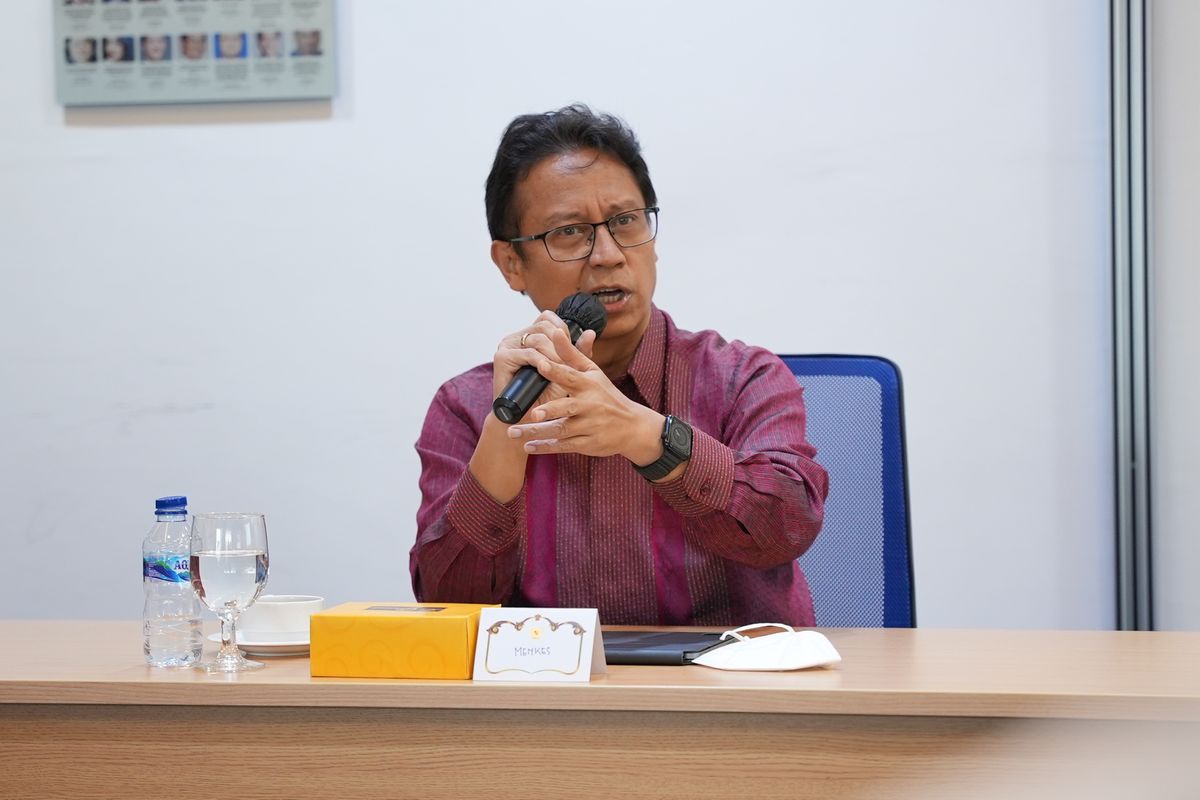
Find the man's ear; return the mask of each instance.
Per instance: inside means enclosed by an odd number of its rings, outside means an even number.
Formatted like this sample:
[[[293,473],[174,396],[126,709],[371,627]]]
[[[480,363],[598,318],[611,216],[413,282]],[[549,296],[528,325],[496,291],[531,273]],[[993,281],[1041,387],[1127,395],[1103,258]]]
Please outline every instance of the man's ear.
[[[514,244],[501,241],[493,241],[491,245],[491,258],[512,290],[524,293],[525,289],[524,268],[523,262]]]

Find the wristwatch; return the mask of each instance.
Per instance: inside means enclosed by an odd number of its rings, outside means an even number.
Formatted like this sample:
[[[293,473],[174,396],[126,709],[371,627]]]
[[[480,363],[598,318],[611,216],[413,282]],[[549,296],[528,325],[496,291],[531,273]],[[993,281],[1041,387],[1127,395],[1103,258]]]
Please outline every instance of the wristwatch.
[[[675,467],[691,458],[693,439],[693,429],[684,421],[669,414],[665,420],[661,437],[663,452],[659,459],[645,466],[634,466],[638,473],[648,480],[658,480],[669,474]]]

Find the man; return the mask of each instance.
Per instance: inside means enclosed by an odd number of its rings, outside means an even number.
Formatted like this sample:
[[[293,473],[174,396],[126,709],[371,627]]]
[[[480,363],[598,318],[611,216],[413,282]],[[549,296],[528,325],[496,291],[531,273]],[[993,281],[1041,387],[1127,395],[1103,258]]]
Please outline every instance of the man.
[[[657,199],[639,145],[623,121],[575,105],[546,114],[517,117],[505,132],[488,179],[485,199],[494,261],[511,290],[527,294],[541,313],[531,325],[502,338],[492,361],[444,383],[435,397],[416,448],[422,458],[422,502],[411,560],[414,591],[424,601],[492,602],[540,607],[597,607],[604,623],[739,625],[758,621],[813,625],[811,595],[796,560],[820,530],[827,478],[805,438],[802,393],[788,369],[771,352],[722,339],[716,332],[682,332],[652,301],[656,280]],[[525,418],[508,427],[491,413],[491,403],[520,367],[533,364],[551,384]],[[564,324],[550,309],[573,292],[590,292],[604,305],[609,319],[599,339],[589,330],[572,346]]]
[[[203,33],[195,34],[182,34],[180,37],[180,51],[185,59],[196,60],[205,59],[207,52],[207,47],[208,35]]]
[[[321,30],[295,30],[294,35],[295,47],[291,54],[294,57],[318,56],[322,55],[321,44],[320,40],[321,34]]]
[[[281,58],[283,54],[282,32],[278,31],[260,31],[256,33],[257,50],[259,58]]]

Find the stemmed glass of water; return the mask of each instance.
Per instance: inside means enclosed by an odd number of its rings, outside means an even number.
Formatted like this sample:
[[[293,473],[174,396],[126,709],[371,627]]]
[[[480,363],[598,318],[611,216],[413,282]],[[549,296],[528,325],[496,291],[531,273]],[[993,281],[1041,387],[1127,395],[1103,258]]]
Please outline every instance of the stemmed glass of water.
[[[191,580],[198,596],[205,606],[218,615],[221,621],[221,648],[215,659],[198,665],[210,673],[233,673],[263,668],[262,662],[248,661],[236,647],[236,623],[240,614],[253,604],[265,586],[268,574],[268,550],[265,518],[261,513],[196,513],[192,523],[190,549]]]

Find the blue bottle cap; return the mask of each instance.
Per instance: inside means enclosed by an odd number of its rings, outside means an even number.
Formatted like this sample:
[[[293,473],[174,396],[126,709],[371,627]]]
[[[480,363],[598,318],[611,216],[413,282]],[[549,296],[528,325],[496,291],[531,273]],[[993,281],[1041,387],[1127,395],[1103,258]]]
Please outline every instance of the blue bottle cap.
[[[165,511],[186,511],[187,504],[187,500],[186,496],[169,496],[156,499],[156,511],[162,512]]]

